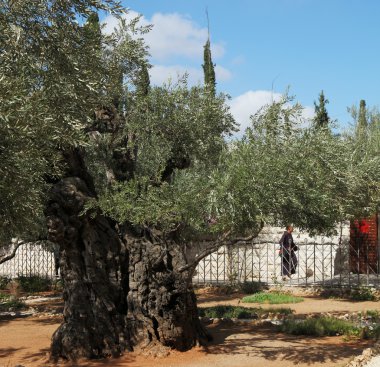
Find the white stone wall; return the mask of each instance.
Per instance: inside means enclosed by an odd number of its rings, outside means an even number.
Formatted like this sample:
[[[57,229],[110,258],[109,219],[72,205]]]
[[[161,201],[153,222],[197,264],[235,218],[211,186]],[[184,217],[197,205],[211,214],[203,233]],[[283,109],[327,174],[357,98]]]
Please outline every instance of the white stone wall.
[[[278,252],[280,248],[279,241],[285,229],[278,227],[264,227],[261,233],[253,242],[243,246],[236,246],[232,248],[221,248],[216,252],[201,261],[197,268],[194,281],[202,283],[221,283],[231,281],[259,281],[272,284],[281,281],[281,257]],[[337,229],[337,234],[333,236],[318,236],[312,237],[306,232],[300,231],[295,228],[293,235],[294,241],[298,247],[296,254],[298,259],[297,273],[292,276],[291,282],[299,284],[324,283],[348,273],[349,223],[345,223]]]

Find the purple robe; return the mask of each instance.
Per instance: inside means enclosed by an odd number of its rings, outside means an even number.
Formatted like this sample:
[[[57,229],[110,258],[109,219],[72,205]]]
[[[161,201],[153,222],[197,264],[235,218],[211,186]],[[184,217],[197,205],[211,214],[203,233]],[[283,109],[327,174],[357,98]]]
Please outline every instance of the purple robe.
[[[281,238],[280,242],[281,248],[281,276],[289,276],[296,273],[296,269],[298,261],[297,262],[297,257],[295,253],[298,249],[293,240],[292,234],[285,231]]]

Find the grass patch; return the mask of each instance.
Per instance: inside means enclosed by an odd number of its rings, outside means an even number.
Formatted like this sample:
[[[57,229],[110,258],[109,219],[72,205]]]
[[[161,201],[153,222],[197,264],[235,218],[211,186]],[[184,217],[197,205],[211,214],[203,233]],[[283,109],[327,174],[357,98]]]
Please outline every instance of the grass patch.
[[[280,326],[280,330],[283,332],[294,335],[298,335],[319,336],[319,337],[326,336],[344,335],[349,336],[360,336],[361,328],[348,321],[329,317],[321,317],[319,318],[314,318],[303,320],[295,320],[289,319],[284,321],[283,325]]]
[[[213,306],[215,307],[198,308],[199,312],[199,316],[203,317],[216,318],[227,318],[250,319],[255,319],[261,316],[261,315],[270,313],[275,314],[289,315],[293,313],[293,310],[286,308],[280,308],[267,310],[260,308],[247,308],[236,306]]]
[[[254,303],[275,304],[298,303],[303,301],[303,298],[294,296],[288,294],[282,293],[269,293],[261,292],[245,297],[244,297],[241,302],[248,303]]]

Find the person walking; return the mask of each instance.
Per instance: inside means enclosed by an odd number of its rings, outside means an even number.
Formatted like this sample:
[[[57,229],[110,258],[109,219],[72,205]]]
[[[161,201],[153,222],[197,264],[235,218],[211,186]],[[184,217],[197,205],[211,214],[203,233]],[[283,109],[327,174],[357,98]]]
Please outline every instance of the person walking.
[[[279,242],[281,247],[280,246],[281,264],[281,274],[284,280],[291,277],[291,275],[296,273],[297,261],[297,257],[295,253],[299,249],[294,242],[292,235],[293,230],[293,226],[288,225]]]

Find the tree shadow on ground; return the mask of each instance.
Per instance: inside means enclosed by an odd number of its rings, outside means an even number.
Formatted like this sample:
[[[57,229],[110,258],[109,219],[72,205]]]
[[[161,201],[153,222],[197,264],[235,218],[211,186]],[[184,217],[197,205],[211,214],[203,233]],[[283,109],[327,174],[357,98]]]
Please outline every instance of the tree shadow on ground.
[[[100,367],[105,366],[120,367],[124,367],[131,363],[135,360],[135,357],[129,355],[126,353],[119,358],[108,358],[96,360],[96,359],[91,360],[87,360],[69,361],[60,360],[58,363],[59,366],[72,367],[84,367],[82,366],[91,367]],[[50,348],[44,348],[35,353],[29,354],[23,359],[22,363],[32,363],[36,364],[38,362],[42,366],[57,366],[57,364],[50,361]]]
[[[26,348],[14,348],[10,347],[8,348],[0,348],[0,358],[4,358],[9,357],[16,352]]]
[[[55,324],[59,325],[61,324],[63,320],[63,316],[61,315],[54,315],[54,316],[47,318],[49,317],[45,317],[36,319],[32,319],[30,320],[31,322],[46,325],[55,325]]]
[[[211,354],[248,355],[251,357],[263,358],[271,361],[282,360],[293,362],[294,364],[301,363],[312,364],[323,363],[330,361],[337,361],[355,356],[361,353],[363,349],[373,344],[373,342],[367,341],[360,341],[344,342],[341,337],[321,337],[295,336],[277,332],[274,327],[269,326],[239,325],[225,325],[221,324],[214,327],[210,327],[209,330],[214,338],[212,342],[205,347],[205,351]]]

